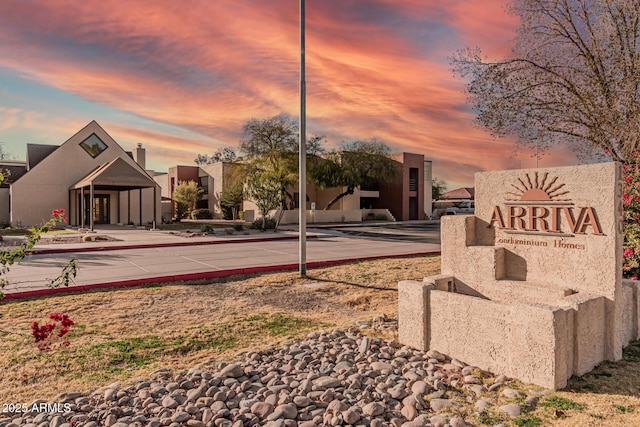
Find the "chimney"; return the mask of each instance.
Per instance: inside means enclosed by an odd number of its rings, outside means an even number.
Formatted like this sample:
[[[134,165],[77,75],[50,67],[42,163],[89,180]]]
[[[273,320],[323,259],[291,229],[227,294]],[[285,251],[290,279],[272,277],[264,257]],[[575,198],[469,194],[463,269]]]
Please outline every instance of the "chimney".
[[[146,170],[146,159],[145,148],[143,148],[141,143],[138,143],[133,155],[134,160],[135,160],[143,170]]]

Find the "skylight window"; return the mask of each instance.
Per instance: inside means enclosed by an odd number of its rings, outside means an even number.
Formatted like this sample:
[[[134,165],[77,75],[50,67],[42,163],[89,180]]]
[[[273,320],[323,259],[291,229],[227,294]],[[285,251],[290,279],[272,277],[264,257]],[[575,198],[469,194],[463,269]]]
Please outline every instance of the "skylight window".
[[[105,150],[109,147],[105,144],[97,135],[93,134],[79,144],[89,155],[95,158]]]

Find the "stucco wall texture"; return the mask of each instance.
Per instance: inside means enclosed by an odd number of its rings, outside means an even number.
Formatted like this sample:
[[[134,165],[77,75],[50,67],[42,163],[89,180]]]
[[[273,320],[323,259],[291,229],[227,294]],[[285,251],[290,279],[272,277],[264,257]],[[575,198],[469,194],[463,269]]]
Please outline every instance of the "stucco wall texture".
[[[80,225],[80,216],[77,200],[78,194],[69,190],[73,185],[95,169],[115,159],[121,159],[141,174],[146,174],[143,168],[139,165],[93,120],[11,185],[11,224],[16,225],[32,226],[41,224],[51,218],[52,209],[66,209],[71,225]],[[146,188],[142,190],[143,196],[142,222],[154,220],[153,192],[157,190],[156,207],[156,221],[160,221],[160,189]],[[94,133],[107,147],[93,159],[80,145],[81,142],[89,138]],[[129,210],[135,223],[140,223],[139,190],[132,190],[132,202]],[[123,201],[121,191],[119,199],[112,197],[109,220],[112,224],[118,222],[118,204]],[[94,195],[118,195],[105,190],[96,190]],[[90,194],[87,188],[83,194]],[[123,211],[119,217],[122,222]]]
[[[604,163],[593,165],[557,168],[476,173],[476,216],[443,216],[441,225],[442,245],[441,275],[425,278],[423,282],[405,281],[399,283],[399,335],[402,343],[426,350],[432,348],[475,366],[552,389],[564,388],[572,375],[583,375],[604,360],[621,359],[623,346],[639,337],[639,282],[622,281],[622,189],[620,164]]]

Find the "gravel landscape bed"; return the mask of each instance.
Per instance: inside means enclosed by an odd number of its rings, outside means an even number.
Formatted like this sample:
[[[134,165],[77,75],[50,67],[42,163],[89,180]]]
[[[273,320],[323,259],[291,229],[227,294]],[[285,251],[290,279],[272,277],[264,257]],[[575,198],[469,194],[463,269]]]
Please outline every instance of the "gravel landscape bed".
[[[377,260],[314,269],[306,279],[300,279],[296,273],[284,272],[219,279],[197,284],[179,284],[83,293],[0,303],[0,402],[7,411],[0,414],[0,427],[134,426],[139,427],[217,426],[234,427],[257,425],[283,426],[342,425],[370,426],[425,425],[601,427],[640,426],[640,342],[629,343],[620,361],[602,363],[591,372],[571,379],[566,390],[550,391],[482,371],[432,352],[424,353],[397,344],[397,283],[439,273],[439,257],[420,257],[398,260]],[[71,345],[51,352],[37,352],[28,325],[54,311],[68,314],[76,323],[68,335]],[[452,311],[450,321],[458,321]]]
[[[105,241],[120,241],[122,240],[106,235],[88,235],[90,239],[84,238],[87,236],[74,236],[62,237],[44,238],[39,241],[37,245],[67,244],[76,243],[83,243]]]
[[[235,427],[261,425],[277,427],[359,425],[375,427],[465,426],[474,424],[469,417],[474,413],[480,414],[490,406],[490,397],[499,393],[512,398],[523,397],[522,404],[514,403],[499,408],[508,417],[519,416],[523,405],[535,406],[541,392],[531,392],[527,395],[506,387],[507,377],[497,377],[432,350],[425,353],[400,345],[395,341],[363,336],[357,327],[344,330],[312,332],[303,340],[298,340],[267,352],[246,352],[238,362],[176,372],[163,368],[155,370],[148,379],[126,387],[116,383],[89,395],[71,392],[58,395],[61,412],[36,412],[16,413],[0,421],[0,427],[95,427],[102,424],[107,427],[146,426]]]

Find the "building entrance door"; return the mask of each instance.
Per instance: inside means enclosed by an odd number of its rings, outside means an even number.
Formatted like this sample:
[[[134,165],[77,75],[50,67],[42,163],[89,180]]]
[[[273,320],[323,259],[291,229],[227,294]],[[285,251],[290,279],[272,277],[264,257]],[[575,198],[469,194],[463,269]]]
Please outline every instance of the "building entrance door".
[[[418,202],[417,197],[410,197],[409,200],[409,219],[412,220],[416,220],[419,218],[418,207]]]
[[[93,216],[93,220],[94,224],[110,224],[110,195],[94,195],[93,204],[94,208]],[[90,223],[90,196],[85,194],[85,199],[84,204],[85,210],[84,214],[85,220],[85,226],[88,226]]]

